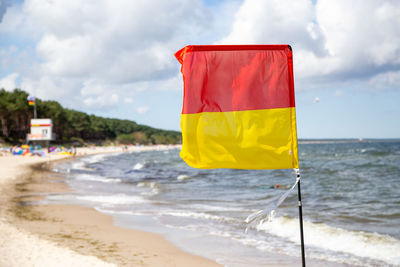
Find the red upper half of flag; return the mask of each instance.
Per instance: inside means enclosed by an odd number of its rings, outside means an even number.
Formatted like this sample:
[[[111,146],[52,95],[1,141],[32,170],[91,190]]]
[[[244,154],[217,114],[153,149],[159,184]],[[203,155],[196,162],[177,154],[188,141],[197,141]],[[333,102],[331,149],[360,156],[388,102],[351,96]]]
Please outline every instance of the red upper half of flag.
[[[295,107],[294,91],[292,53],[290,46],[286,45],[204,45],[200,46],[187,46],[174,54],[182,65],[182,72],[184,80],[184,93],[183,114],[189,114],[205,112],[222,112]]]

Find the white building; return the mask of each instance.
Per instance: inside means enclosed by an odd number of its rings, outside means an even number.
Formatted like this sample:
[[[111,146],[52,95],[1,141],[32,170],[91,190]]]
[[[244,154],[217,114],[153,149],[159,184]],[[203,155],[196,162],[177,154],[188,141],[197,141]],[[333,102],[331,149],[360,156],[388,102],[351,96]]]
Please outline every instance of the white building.
[[[30,128],[30,132],[27,136],[27,141],[50,141],[55,139],[55,136],[52,131],[53,127],[53,124],[51,119],[31,119]]]

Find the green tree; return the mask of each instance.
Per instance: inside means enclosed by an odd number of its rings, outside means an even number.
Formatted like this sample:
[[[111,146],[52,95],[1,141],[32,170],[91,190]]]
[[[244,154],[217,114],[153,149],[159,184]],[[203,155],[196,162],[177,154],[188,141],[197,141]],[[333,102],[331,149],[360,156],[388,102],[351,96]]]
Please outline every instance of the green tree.
[[[152,143],[157,144],[175,144],[180,142],[181,136],[179,132],[162,130],[139,124],[133,121],[110,118],[104,118],[74,110],[63,108],[57,101],[46,101],[36,98],[37,111],[39,118],[50,118],[53,122],[53,130],[56,134],[57,140],[63,141],[67,141],[79,140],[81,143],[87,141],[99,143],[101,142],[117,140],[123,143],[146,144]],[[33,116],[33,107],[28,106],[27,99],[28,94],[20,89],[15,89],[12,93],[2,89],[0,91],[0,137],[11,142],[20,142],[25,139],[30,127],[30,121]]]

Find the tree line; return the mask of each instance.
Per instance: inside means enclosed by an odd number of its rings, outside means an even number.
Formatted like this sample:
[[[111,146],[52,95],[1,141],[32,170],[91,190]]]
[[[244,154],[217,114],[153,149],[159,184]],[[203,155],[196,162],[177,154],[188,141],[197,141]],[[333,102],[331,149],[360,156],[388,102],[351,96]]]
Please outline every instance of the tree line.
[[[38,118],[50,118],[53,122],[53,130],[59,143],[67,143],[72,142],[104,144],[106,142],[117,142],[121,144],[174,144],[181,143],[181,132],[158,129],[139,124],[133,121],[110,118],[105,118],[62,107],[57,101],[46,101],[36,98],[37,114]],[[28,105],[27,97],[28,93],[20,89],[16,89],[11,92],[1,89],[0,92],[0,138],[6,142],[11,143],[23,143],[30,130],[30,121],[33,117],[33,107]]]

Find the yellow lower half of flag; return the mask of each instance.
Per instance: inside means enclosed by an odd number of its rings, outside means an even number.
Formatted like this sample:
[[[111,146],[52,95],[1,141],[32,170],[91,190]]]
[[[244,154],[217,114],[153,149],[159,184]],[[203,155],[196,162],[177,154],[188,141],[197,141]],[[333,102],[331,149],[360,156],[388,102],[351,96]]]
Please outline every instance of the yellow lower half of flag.
[[[180,155],[185,162],[191,167],[208,169],[217,168],[256,169],[280,169],[299,168],[298,158],[296,124],[295,108],[281,108],[279,109],[273,109],[242,111],[224,112],[208,112],[192,114],[181,114],[181,126],[183,142],[182,149]]]

